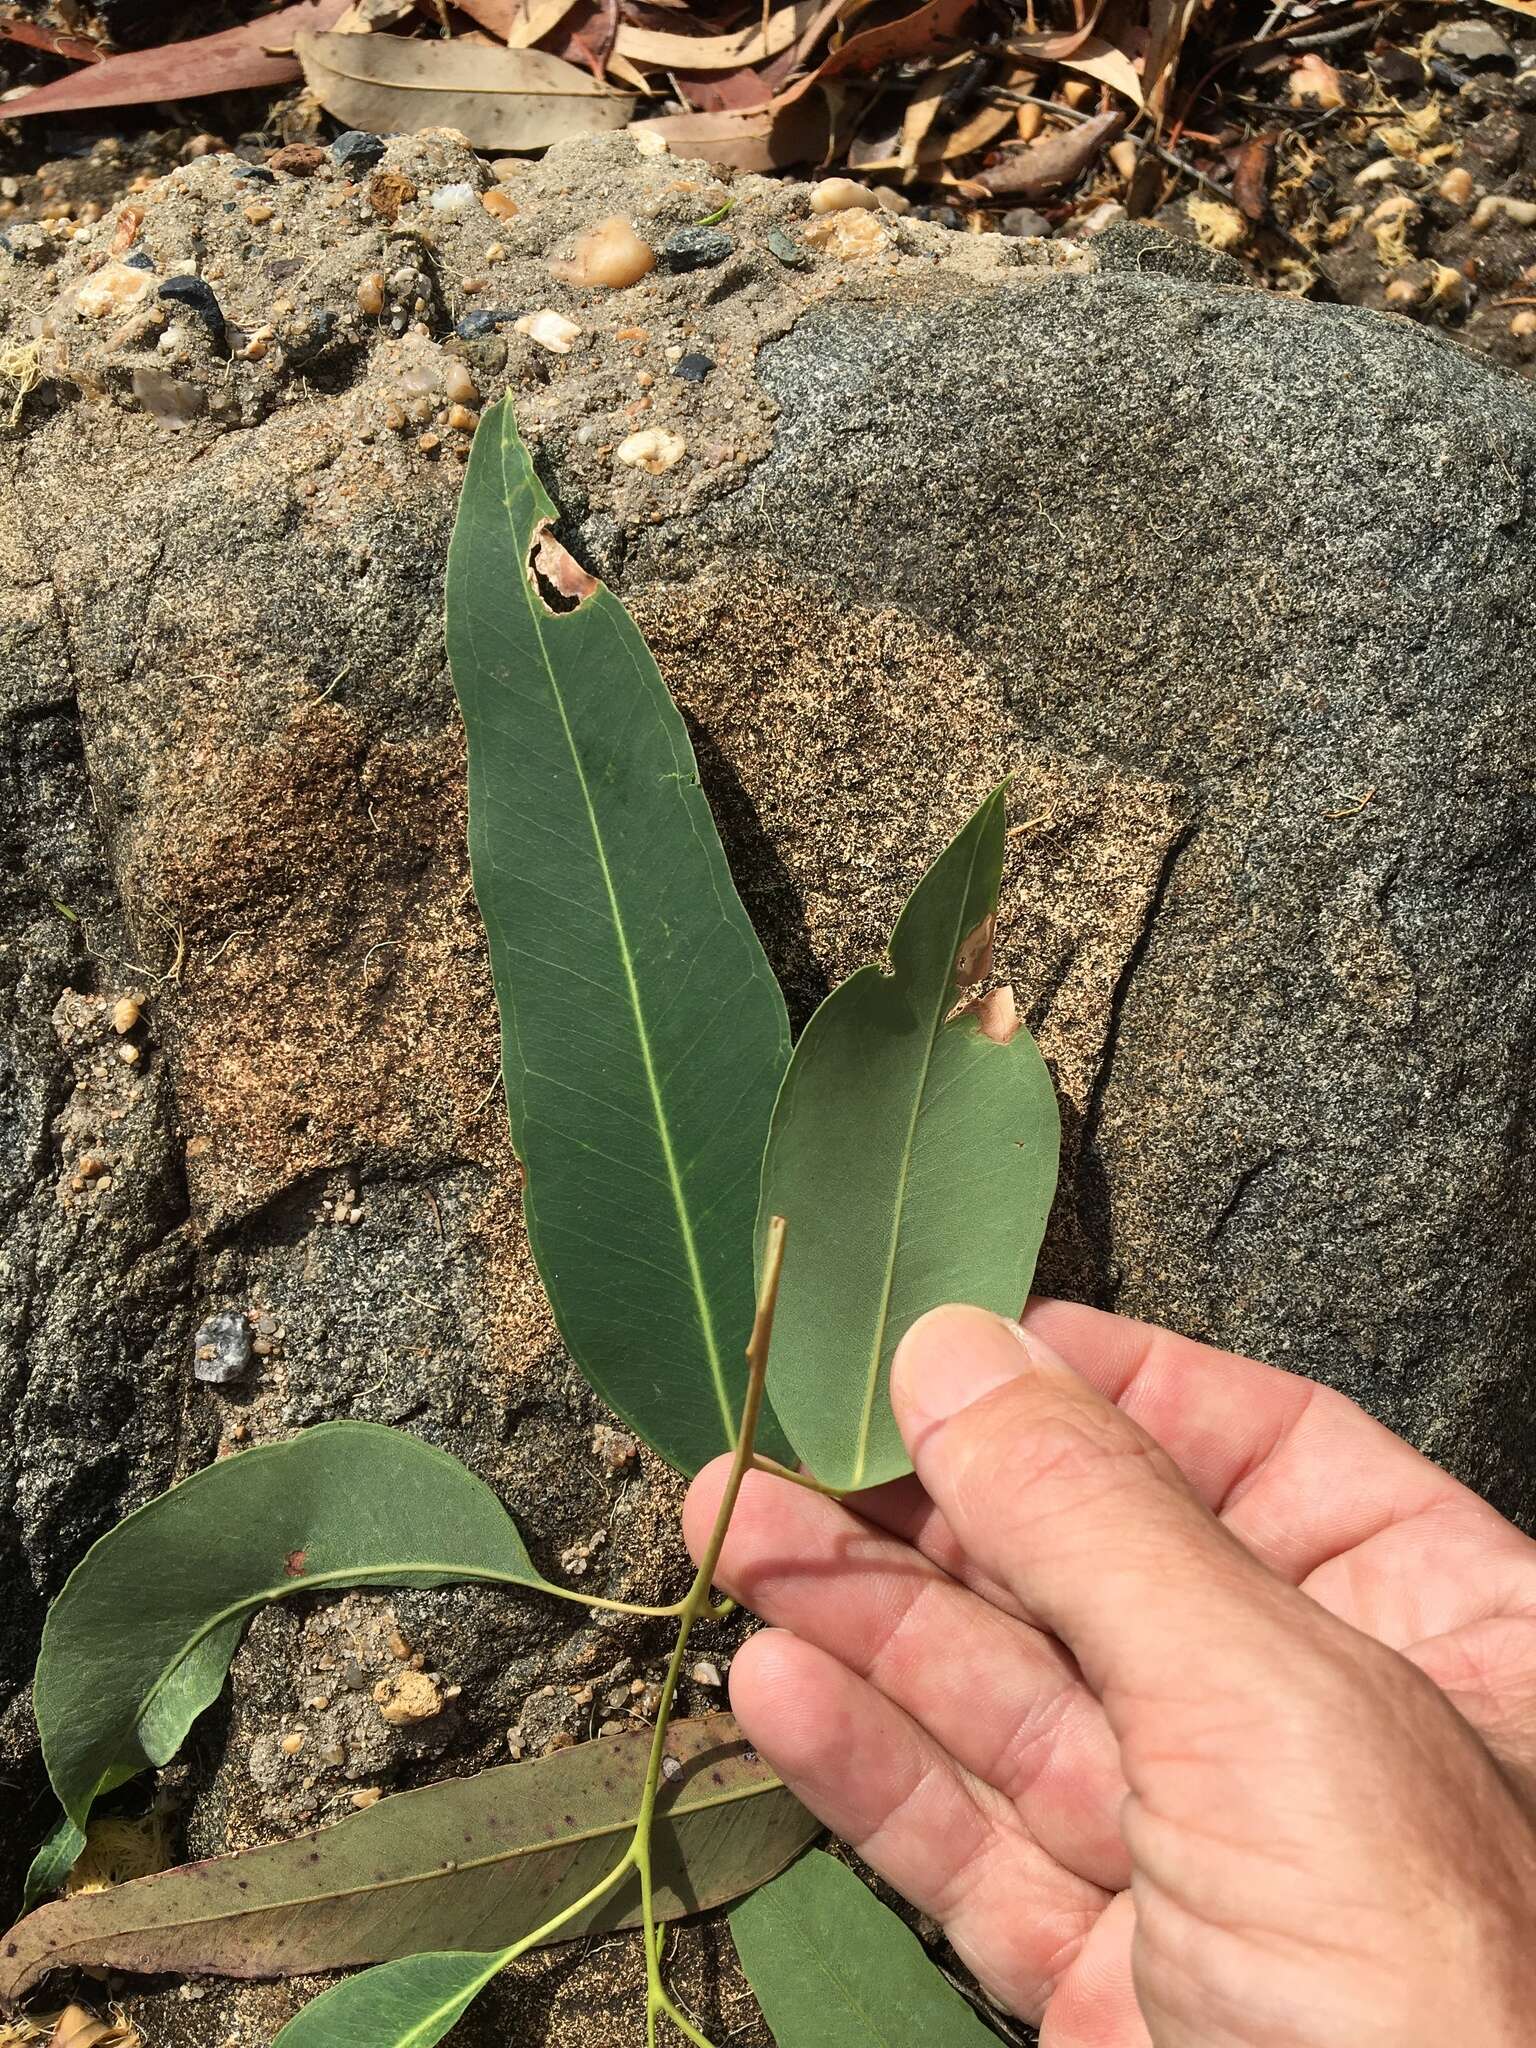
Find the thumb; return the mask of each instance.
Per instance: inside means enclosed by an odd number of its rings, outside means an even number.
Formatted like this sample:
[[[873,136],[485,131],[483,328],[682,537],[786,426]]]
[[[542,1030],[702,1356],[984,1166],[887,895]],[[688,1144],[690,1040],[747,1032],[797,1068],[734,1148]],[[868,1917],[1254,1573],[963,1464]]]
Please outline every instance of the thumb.
[[[1170,1704],[1191,1687],[1204,1702],[1273,1681],[1279,1630],[1293,1637],[1328,1619],[1249,1554],[1196,1497],[1171,1459],[1150,1437],[1019,1325],[976,1308],[950,1307],[927,1314],[910,1329],[896,1352],[892,1404],[919,1477],[967,1555],[1015,1596],[1027,1616],[1069,1646],[1115,1724],[1119,1705],[1159,1698]]]

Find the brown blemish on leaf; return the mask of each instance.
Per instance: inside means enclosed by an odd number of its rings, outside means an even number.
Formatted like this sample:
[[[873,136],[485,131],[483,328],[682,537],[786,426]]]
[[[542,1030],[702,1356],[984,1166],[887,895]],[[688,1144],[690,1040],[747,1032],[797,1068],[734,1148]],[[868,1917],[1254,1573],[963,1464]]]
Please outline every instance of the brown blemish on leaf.
[[[955,982],[958,987],[970,987],[992,972],[997,917],[995,909],[963,939],[957,952],[955,966]]]
[[[571,607],[549,605],[545,586],[559,597],[577,605],[598,590],[598,581],[580,565],[553,533],[550,523],[546,519],[537,528],[529,560],[530,574],[535,591],[552,611]]]
[[[285,1577],[293,1578],[302,1577],[305,1569],[305,1550],[299,1549],[286,1554],[284,1562]]]
[[[981,1035],[1000,1045],[1009,1043],[1019,1031],[1020,1023],[1012,987],[1005,984],[984,994],[965,1006],[961,1014],[975,1019]]]

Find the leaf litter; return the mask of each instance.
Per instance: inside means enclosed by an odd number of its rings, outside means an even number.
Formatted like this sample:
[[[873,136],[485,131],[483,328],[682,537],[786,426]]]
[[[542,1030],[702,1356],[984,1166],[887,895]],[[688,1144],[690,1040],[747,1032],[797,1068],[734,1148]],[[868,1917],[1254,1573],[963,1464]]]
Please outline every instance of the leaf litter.
[[[1432,0],[1386,7],[1372,0],[845,0],[303,0],[229,30],[129,53],[114,52],[96,15],[72,8],[66,32],[7,11],[0,39],[26,37],[26,73],[68,72],[6,99],[10,119],[134,103],[180,102],[239,86],[305,87],[311,127],[317,107],[344,124],[386,134],[449,125],[484,149],[535,149],[564,136],[628,125],[648,142],[730,171],[862,171],[952,229],[1082,237],[1125,219],[1148,220],[1243,263],[1263,284],[1371,305],[1451,326],[1506,359],[1531,367],[1536,323],[1524,317],[1535,280],[1518,210],[1536,170],[1536,133],[1528,120],[1536,74],[1536,0]],[[1409,193],[1402,234],[1382,245],[1363,200],[1377,182]],[[1516,160],[1499,155],[1499,123],[1517,133]]]

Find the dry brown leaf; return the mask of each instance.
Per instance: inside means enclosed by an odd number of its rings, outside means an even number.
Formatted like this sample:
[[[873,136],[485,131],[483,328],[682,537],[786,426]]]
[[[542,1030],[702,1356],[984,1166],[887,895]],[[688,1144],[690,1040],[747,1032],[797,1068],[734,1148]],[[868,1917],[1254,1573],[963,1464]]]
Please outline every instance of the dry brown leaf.
[[[794,45],[815,12],[808,0],[800,0],[797,5],[781,8],[770,16],[765,28],[760,22],[745,30],[723,35],[688,36],[622,24],[615,42],[614,51],[636,63],[689,71],[732,70],[761,63]]]
[[[1116,110],[1084,121],[1065,131],[1056,131],[1014,151],[992,169],[982,172],[977,182],[989,193],[1032,199],[1051,195],[1081,175],[1125,125],[1126,115]]]
[[[929,139],[919,159],[925,164],[937,160],[952,161],[985,148],[997,138],[1013,121],[1015,110],[1012,106],[989,106],[980,109],[947,136]]]
[[[955,38],[961,24],[973,10],[977,0],[929,0],[913,13],[849,37],[812,72],[782,94],[774,106],[783,110],[798,101],[813,88],[848,74],[867,75],[888,64],[930,54]]]
[[[829,129],[824,106],[800,102],[786,108],[781,101],[777,106],[744,113],[704,113],[667,116],[631,124],[631,133],[656,135],[677,155],[700,157],[716,167],[761,172],[821,158],[827,145]]]
[[[375,133],[414,133],[439,126],[459,129],[474,147],[518,150],[538,148],[573,135],[615,130],[626,125],[634,102],[629,96],[616,94],[575,66],[542,51],[466,49],[452,42],[417,42],[389,36],[346,37],[306,34],[296,38],[295,46],[310,90],[328,112],[349,125]]]
[[[1143,89],[1140,75],[1129,57],[1121,48],[1100,38],[1091,38],[1075,54],[1058,60],[1061,67],[1103,84],[1127,97],[1137,108],[1143,104]]]
[[[1176,74],[1184,40],[1203,0],[1150,0],[1147,44],[1142,65],[1142,88],[1147,108],[1159,120],[1165,111],[1167,95]]]
[[[297,4],[216,34],[113,57],[4,103],[4,119],[98,107],[139,104],[290,83],[298,76],[298,64],[285,48],[296,31],[328,29],[343,11],[347,0],[297,0]]]
[[[526,0],[500,0],[493,10],[492,0],[476,0],[476,6],[470,10],[483,25],[500,34],[509,47],[516,49],[533,47],[556,28],[571,10],[576,0]],[[505,19],[505,27],[487,20],[485,15],[493,11]]]

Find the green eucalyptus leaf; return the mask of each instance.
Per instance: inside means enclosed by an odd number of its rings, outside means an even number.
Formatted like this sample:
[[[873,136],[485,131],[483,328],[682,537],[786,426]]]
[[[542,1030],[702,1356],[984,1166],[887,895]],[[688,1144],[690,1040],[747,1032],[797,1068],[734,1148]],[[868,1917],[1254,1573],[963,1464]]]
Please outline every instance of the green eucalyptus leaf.
[[[86,1844],[86,1832],[66,1815],[62,1815],[34,1855],[27,1871],[23,1894],[24,1912],[61,1890]]]
[[[95,1544],[72,1572],[45,1623],[34,1688],[35,1709],[50,1779],[71,1824],[82,1829],[95,1798],[149,1765],[168,1762],[198,1715],[217,1697],[244,1627],[257,1607],[292,1594],[355,1585],[426,1586],[480,1579],[549,1591],[497,1496],[450,1455],[399,1431],[345,1420],[316,1427],[290,1440],[242,1452],[199,1471],[126,1518]],[[63,1837],[43,1873],[57,1882]]]
[[[683,721],[640,634],[617,599],[582,573],[545,530],[555,514],[504,400],[485,415],[475,438],[447,569],[447,646],[469,741],[470,859],[499,1001],[511,1136],[525,1171],[524,1216],[539,1269],[568,1349],[596,1390],[667,1460],[689,1472],[732,1443],[747,1378],[742,1352],[753,1321],[752,1231],[761,1153],[789,1045],[784,1001],[732,883]],[[581,594],[568,611],[549,608],[529,560],[538,551],[545,586]],[[783,1439],[765,1416],[758,1442],[782,1455]]]
[[[764,1163],[759,1236],[774,1213],[791,1219],[791,1247],[780,1288],[768,1382],[780,1420],[800,1458],[824,1484],[847,1489],[877,1485],[911,1469],[887,1399],[892,1354],[903,1332],[926,1310],[954,1299],[1017,1314],[1027,1295],[1055,1184],[1059,1145],[1059,1116],[1047,1068],[1004,992],[957,1012],[968,990],[988,974],[1004,847],[1004,790],[991,795],[919,883],[891,935],[888,967],[866,965],[821,1004],[797,1045],[775,1109]]]
[[[377,1966],[346,1979],[307,2004],[276,2036],[272,2048],[430,2048],[444,2037],[501,1967],[500,1951],[490,1955],[474,1953],[426,1953]]]
[[[117,1970],[269,1977],[381,1962],[431,1950],[495,1951],[526,1937],[591,1890],[626,1852],[639,1811],[652,1734],[642,1729],[392,1797],[327,1829],[48,1904],[17,1924],[0,1945],[0,1998],[14,1998],[49,1971],[88,1964]],[[729,1715],[672,1723],[653,1836],[652,1863],[657,1916],[670,1919],[727,1902],[777,1873],[818,1832],[818,1824],[745,1743]],[[631,1873],[614,1891],[561,1926],[557,1939],[636,1924],[640,1916],[639,1880]]]
[[[823,1851],[813,1851],[732,1910],[728,1920],[739,1958],[778,2048],[954,2048],[997,2048],[997,2038],[929,1959],[916,1937],[848,1868]]]

